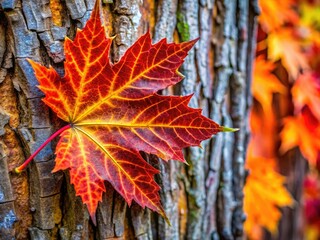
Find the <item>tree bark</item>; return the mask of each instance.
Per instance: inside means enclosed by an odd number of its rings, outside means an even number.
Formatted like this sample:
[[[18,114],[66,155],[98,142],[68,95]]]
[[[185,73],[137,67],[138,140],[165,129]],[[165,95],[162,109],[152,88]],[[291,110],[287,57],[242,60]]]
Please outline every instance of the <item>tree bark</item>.
[[[171,42],[185,41],[201,37],[189,54],[180,70],[186,77],[179,85],[162,92],[164,94],[178,94],[185,95],[195,93],[189,106],[202,109],[204,114],[220,124],[241,129],[236,134],[228,133],[221,133],[202,144],[202,148],[194,147],[184,150],[189,166],[173,161],[165,162],[154,156],[144,154],[145,159],[162,171],[156,179],[162,189],[160,193],[163,206],[171,222],[171,227],[158,215],[135,204],[129,208],[120,195],[115,192],[110,184],[106,183],[106,191],[97,211],[97,226],[93,226],[85,207],[75,193],[67,172],[50,173],[54,165],[54,156],[55,142],[43,149],[30,165],[26,171],[18,175],[11,171],[20,164],[46,140],[62,124],[40,99],[44,96],[37,87],[37,80],[26,58],[30,58],[47,65],[52,65],[62,76],[64,56],[63,45],[65,35],[73,39],[77,28],[83,28],[94,6],[94,0],[0,0],[0,185],[0,239],[137,239],[141,240],[154,239],[241,239],[245,217],[242,209],[245,174],[244,163],[249,133],[248,122],[248,113],[251,103],[250,93],[252,61],[255,50],[256,17],[258,13],[257,0],[113,0],[103,1],[103,18],[107,33],[115,36],[111,52],[111,61],[118,61],[129,46],[148,30],[152,33],[154,42],[164,38]]]

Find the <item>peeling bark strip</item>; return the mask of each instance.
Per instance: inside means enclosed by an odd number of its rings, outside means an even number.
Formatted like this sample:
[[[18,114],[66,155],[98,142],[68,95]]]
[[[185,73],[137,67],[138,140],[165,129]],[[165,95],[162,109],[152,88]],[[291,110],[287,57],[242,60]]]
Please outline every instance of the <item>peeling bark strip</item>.
[[[124,201],[112,188],[110,184],[106,184],[107,191],[104,195],[97,212],[98,226],[94,227],[90,221],[87,211],[69,183],[69,175],[64,173],[51,174],[54,163],[54,144],[45,148],[37,157],[27,173],[20,175],[10,174],[11,170],[18,165],[61,125],[57,119],[44,105],[41,100],[43,95],[36,86],[37,82],[26,58],[30,58],[54,67],[63,75],[63,65],[64,57],[63,44],[65,35],[73,38],[77,27],[83,27],[89,17],[94,4],[94,0],[0,0],[0,233],[1,239],[137,239],[141,240],[160,239],[241,239],[244,217],[242,206],[244,175],[244,163],[248,134],[247,118],[251,100],[250,92],[252,61],[255,45],[256,17],[258,13],[257,0],[160,0],[123,0],[103,1],[103,18],[107,31],[112,35],[116,36],[111,54],[114,61],[118,61],[127,48],[140,36],[149,29],[155,42],[165,37],[170,41],[183,41],[200,37],[199,41],[186,60],[181,70],[185,76],[184,81],[174,89],[168,90],[177,94],[186,94],[195,93],[190,103],[191,107],[202,108],[204,114],[220,124],[242,129],[237,133],[220,135],[203,144],[201,148],[189,148],[185,152],[189,167],[172,161],[166,163],[144,154],[145,159],[159,169],[161,173],[157,180],[162,189],[160,193],[164,208],[172,224],[172,228],[155,214],[134,205],[129,209]]]

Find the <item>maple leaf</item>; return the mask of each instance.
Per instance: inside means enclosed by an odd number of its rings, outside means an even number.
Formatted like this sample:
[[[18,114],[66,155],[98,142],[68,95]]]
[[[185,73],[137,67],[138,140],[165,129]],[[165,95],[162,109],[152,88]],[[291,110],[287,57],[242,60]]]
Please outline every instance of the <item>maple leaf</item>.
[[[109,59],[109,54],[112,38],[106,37],[100,18],[99,1],[97,1],[91,16],[83,30],[78,30],[74,41],[66,38],[64,47],[66,56],[64,77],[60,77],[52,67],[48,68],[30,60],[31,65],[40,84],[39,88],[45,93],[44,102],[63,120],[69,124],[56,132],[48,141],[60,134],[56,150],[56,164],[53,171],[69,169],[71,181],[75,188],[76,193],[88,207],[89,214],[95,224],[95,211],[105,189],[104,180],[109,181],[112,185],[123,197],[130,206],[133,200],[143,207],[147,207],[159,213],[168,220],[161,205],[158,193],[159,187],[153,178],[159,171],[147,163],[141,156],[139,151],[155,154],[165,160],[174,159],[185,163],[182,148],[190,146],[199,146],[202,140],[210,138],[214,134],[220,131],[231,131],[232,129],[222,127],[211,120],[201,115],[201,110],[187,107],[192,96],[160,96],[157,92],[182,80],[182,76],[177,70],[192,47],[198,39],[179,44],[168,44],[164,38],[156,44],[152,44],[149,32],[142,36],[129,48],[119,62],[112,64]],[[21,166],[15,170],[20,172],[25,166],[46,143],[45,143]]]
[[[246,166],[250,173],[247,178],[244,190],[244,210],[247,215],[246,223],[244,223],[244,228],[248,235],[251,237],[257,234],[257,227],[260,226],[264,227],[272,233],[276,232],[278,223],[281,217],[281,213],[278,207],[293,206],[294,202],[290,194],[284,186],[286,178],[275,171],[276,163],[275,158],[266,158],[254,155],[252,150],[257,143],[252,141],[251,141],[248,148],[248,152],[246,162]]]
[[[299,76],[299,77],[295,82],[291,90],[295,108],[296,111],[299,112],[303,109],[304,106],[308,106],[309,108],[317,119],[320,120],[320,82],[316,75],[317,74],[315,74],[311,72],[307,72]]]
[[[299,16],[298,15],[295,11],[293,7],[296,5],[295,0],[284,0],[280,1],[274,0],[260,0],[259,3],[261,10],[261,14],[259,17],[259,22],[262,26],[264,31],[268,33],[269,32],[273,31],[280,28],[286,23],[295,23],[299,20]]]
[[[275,67],[274,63],[267,60],[263,59],[263,56],[259,56],[255,59],[254,66],[253,76],[252,89],[252,93],[255,99],[259,101],[264,111],[267,116],[271,114],[272,108],[272,103],[273,93],[279,93],[284,94],[286,93],[286,89],[276,76],[272,72]]]
[[[299,74],[301,70],[305,70],[309,68],[308,62],[305,55],[302,50],[301,46],[302,44],[295,32],[290,28],[282,28],[277,31],[270,33],[267,38],[268,42],[268,56],[271,60],[276,61],[281,59],[283,65],[286,69],[291,77],[295,80]]]
[[[289,150],[297,146],[300,148],[302,154],[310,163],[314,165],[316,164],[318,155],[320,151],[320,124],[311,111],[308,107],[304,107],[299,115],[292,117],[288,117],[284,119],[284,126],[280,134],[282,143],[281,142],[280,152],[283,154]]]

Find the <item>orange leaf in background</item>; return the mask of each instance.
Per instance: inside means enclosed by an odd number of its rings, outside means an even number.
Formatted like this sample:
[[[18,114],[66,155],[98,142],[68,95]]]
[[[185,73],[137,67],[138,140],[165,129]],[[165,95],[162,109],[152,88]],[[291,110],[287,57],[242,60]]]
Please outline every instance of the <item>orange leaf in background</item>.
[[[299,76],[291,90],[295,108],[297,112],[300,112],[304,106],[308,106],[311,111],[315,117],[319,120],[320,120],[320,83],[319,79],[316,78],[316,75],[311,72],[307,72]]]
[[[302,43],[299,39],[295,34],[293,30],[289,28],[283,28],[275,32],[270,33],[267,38],[268,42],[268,56],[271,60],[276,61],[281,59],[282,64],[286,69],[291,77],[296,80],[301,70],[304,70],[309,68],[308,62],[305,55],[302,50]]]
[[[286,89],[276,76],[272,72],[275,67],[274,63],[267,60],[263,59],[263,56],[260,56],[255,59],[253,75],[252,90],[253,95],[256,100],[260,102],[265,114],[268,116],[272,113],[272,105],[273,93],[279,93],[284,94],[286,93]]]
[[[281,214],[279,207],[292,206],[294,202],[290,194],[284,186],[286,178],[275,171],[276,162],[274,158],[267,158],[254,156],[252,152],[253,145],[257,143],[250,141],[246,163],[249,173],[244,189],[244,210],[247,215],[247,219],[244,225],[245,230],[249,237],[255,238],[255,236],[258,226],[264,227],[272,233],[276,233],[278,222],[280,220]]]
[[[298,22],[299,18],[298,14],[297,13],[294,9],[295,4],[295,0],[280,0],[282,1],[274,0],[260,0],[259,3],[261,10],[261,14],[259,17],[259,22],[262,26],[265,32],[270,32],[275,30],[281,27],[286,23],[294,23]]]
[[[303,155],[310,163],[314,165],[316,164],[318,155],[320,151],[320,124],[308,107],[304,107],[299,115],[293,117],[289,117],[285,118],[284,122],[284,126],[280,134],[282,143],[281,142],[280,152],[283,154],[289,150],[297,146],[299,147]]]
[[[277,137],[274,133],[277,131],[277,124],[276,119],[273,113],[271,111],[270,115],[266,115],[256,104],[252,109],[250,115],[251,139],[251,141],[256,144],[252,144],[251,150],[253,155],[258,156],[262,156],[268,158],[274,158],[275,156]]]
[[[60,138],[56,150],[56,164],[53,171],[69,169],[71,181],[75,188],[76,193],[87,206],[92,219],[95,224],[95,211],[105,189],[104,181],[108,180],[130,205],[134,199],[141,207],[147,207],[159,213],[168,221],[160,203],[159,187],[153,178],[159,171],[147,163],[141,156],[139,151],[155,154],[165,160],[174,159],[185,163],[182,148],[190,146],[199,146],[202,140],[207,139],[218,132],[232,130],[220,126],[211,120],[201,115],[201,110],[187,107],[192,96],[160,96],[156,92],[181,81],[182,76],[177,70],[190,50],[197,40],[187,42],[179,44],[168,44],[165,39],[153,45],[149,33],[142,36],[127,51],[118,63],[112,64],[109,59],[109,50],[113,39],[106,37],[105,31],[101,24],[99,2],[98,0],[91,16],[83,30],[78,30],[74,40],[65,39],[65,76],[61,78],[52,67],[48,68],[29,60],[40,84],[40,88],[45,94],[44,102],[63,120],[69,124],[56,132],[49,140],[60,134]],[[15,169],[19,172],[25,165]],[[43,144],[36,153],[41,150]],[[33,154],[26,162],[34,156]]]

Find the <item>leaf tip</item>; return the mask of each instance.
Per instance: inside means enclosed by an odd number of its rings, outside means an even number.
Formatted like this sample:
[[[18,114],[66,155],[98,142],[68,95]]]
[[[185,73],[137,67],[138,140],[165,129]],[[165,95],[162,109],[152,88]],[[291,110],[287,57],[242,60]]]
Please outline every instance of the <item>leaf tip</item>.
[[[170,221],[166,216],[165,220],[167,224],[171,227],[172,226]]]
[[[222,133],[223,132],[234,132],[239,131],[239,128],[231,128],[223,126],[222,125],[220,129]]]
[[[33,60],[29,58],[26,58],[27,62],[31,65],[32,68],[35,68],[37,66],[37,62],[36,62]]]
[[[93,214],[90,213],[90,219],[91,217],[92,223],[95,225],[93,226],[97,226],[96,218],[95,213],[91,213]]]
[[[164,219],[167,224],[171,227],[172,226],[170,221],[168,217],[167,216],[163,210],[161,213],[161,215]]]
[[[186,42],[184,42],[186,45],[186,47],[187,45],[190,50],[200,39],[200,37],[199,37],[197,38],[196,38],[192,40],[190,40]]]
[[[95,2],[94,9],[92,10],[99,12],[100,10],[100,3],[101,5],[100,0],[96,0]]]
[[[200,37],[198,37],[192,40],[189,41],[194,44],[200,40]]]
[[[181,79],[181,80],[185,78],[185,75],[184,75],[180,72],[178,70],[177,68],[176,73]]]

